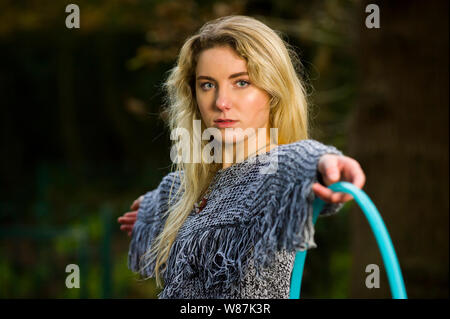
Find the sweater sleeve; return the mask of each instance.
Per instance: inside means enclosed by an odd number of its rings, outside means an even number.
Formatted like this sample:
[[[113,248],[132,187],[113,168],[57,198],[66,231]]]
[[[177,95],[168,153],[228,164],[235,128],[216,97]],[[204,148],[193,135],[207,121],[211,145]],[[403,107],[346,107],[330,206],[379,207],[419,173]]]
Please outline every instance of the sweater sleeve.
[[[325,186],[321,175],[318,169],[318,162],[323,155],[328,154],[343,155],[343,153],[335,147],[330,145],[326,145],[311,139],[297,141],[291,145],[290,152],[287,152],[285,159],[285,163],[290,167],[296,168],[293,170],[285,170],[285,172],[290,172],[296,174],[292,178],[298,182],[307,181],[311,184],[318,182]],[[319,217],[327,216],[336,214],[343,206],[343,203],[336,204],[326,203],[319,215]],[[311,189],[310,199],[314,201],[315,195]]]
[[[138,211],[137,218],[132,231],[131,240],[128,253],[128,268],[134,272],[138,272],[142,275],[148,277],[152,277],[154,269],[154,261],[147,258],[141,258],[149,251],[152,246],[153,241],[162,230],[166,218],[165,214],[168,208],[168,201],[170,194],[174,195],[179,186],[178,178],[175,178],[176,174],[172,172],[165,176],[157,188],[146,193],[143,198]]]
[[[317,247],[314,239],[313,204],[315,197],[312,186],[318,179],[317,167],[319,159],[326,154],[343,155],[335,147],[326,145],[314,140],[303,140],[283,146],[278,153],[278,166],[274,174],[268,177],[263,187],[268,197],[264,202],[256,198],[255,202],[256,210],[260,212],[260,219],[254,222],[261,236],[255,243],[255,260],[257,264],[266,267],[272,262],[276,252],[285,249],[289,251],[300,251]],[[321,216],[335,214],[341,208],[343,204],[327,204],[321,212]],[[262,192],[262,189],[257,191]]]
[[[337,213],[344,205],[344,203],[339,203],[335,204],[331,203],[325,203],[322,210],[320,212],[318,217],[323,217],[333,215]],[[324,182],[323,181],[321,174],[317,170],[317,182],[318,182],[324,186],[326,186]]]

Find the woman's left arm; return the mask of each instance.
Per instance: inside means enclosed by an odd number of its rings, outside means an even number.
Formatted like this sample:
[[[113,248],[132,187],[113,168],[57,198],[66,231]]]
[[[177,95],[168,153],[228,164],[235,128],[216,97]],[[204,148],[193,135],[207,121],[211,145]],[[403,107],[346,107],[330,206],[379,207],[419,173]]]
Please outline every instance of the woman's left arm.
[[[351,195],[346,193],[334,192],[326,186],[330,185],[340,181],[346,181],[351,183],[360,189],[364,186],[366,178],[364,173],[359,163],[355,160],[347,156],[331,154],[326,154],[321,156],[318,163],[318,171],[321,175],[325,186],[315,182],[312,187],[315,194],[327,203],[344,203],[354,198]]]

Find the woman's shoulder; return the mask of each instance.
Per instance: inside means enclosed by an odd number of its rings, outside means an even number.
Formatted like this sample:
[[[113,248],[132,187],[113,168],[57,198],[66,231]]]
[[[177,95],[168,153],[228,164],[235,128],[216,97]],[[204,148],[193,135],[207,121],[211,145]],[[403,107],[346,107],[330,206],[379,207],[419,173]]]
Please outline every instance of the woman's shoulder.
[[[138,216],[142,217],[140,219],[146,220],[150,217],[154,219],[160,215],[165,211],[167,204],[168,198],[174,196],[179,188],[181,181],[179,172],[170,172],[164,176],[157,187],[149,191],[144,195],[140,205]]]
[[[278,146],[280,154],[285,155],[290,157],[299,155],[303,158],[309,156],[315,156],[324,152],[328,152],[330,151],[334,152],[341,153],[341,152],[331,145],[327,145],[319,141],[312,139],[303,139],[291,143],[285,144]]]
[[[288,177],[290,176],[295,177],[301,176],[305,177],[316,174],[318,161],[323,154],[333,154],[342,155],[342,152],[333,146],[324,144],[316,140],[310,139],[303,139],[287,144],[280,145],[274,149],[275,151],[269,155],[271,155],[270,162],[272,163],[272,167],[276,167],[274,171],[277,176]]]
[[[166,190],[169,188],[175,187],[178,188],[181,183],[181,179],[183,175],[183,170],[178,170],[180,171],[172,171],[165,175],[162,179],[158,187],[158,188],[162,190]]]

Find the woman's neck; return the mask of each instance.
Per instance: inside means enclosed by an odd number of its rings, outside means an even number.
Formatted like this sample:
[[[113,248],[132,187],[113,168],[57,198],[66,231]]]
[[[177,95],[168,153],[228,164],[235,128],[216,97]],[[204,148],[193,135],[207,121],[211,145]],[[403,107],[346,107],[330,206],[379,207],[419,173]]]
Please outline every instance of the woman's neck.
[[[277,146],[277,144],[271,141],[270,136],[258,137],[256,134],[251,136],[247,137],[242,141],[238,143],[228,144],[223,144],[222,151],[222,169],[226,169],[236,163],[242,162],[248,158],[260,154],[265,153],[269,151],[273,148]]]

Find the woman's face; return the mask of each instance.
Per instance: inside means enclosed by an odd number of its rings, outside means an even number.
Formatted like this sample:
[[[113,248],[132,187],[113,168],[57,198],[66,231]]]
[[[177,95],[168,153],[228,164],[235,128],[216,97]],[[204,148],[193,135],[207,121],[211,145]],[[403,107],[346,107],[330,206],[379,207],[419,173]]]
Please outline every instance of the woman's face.
[[[246,61],[237,55],[231,47],[223,46],[203,50],[200,54],[196,68],[196,97],[198,106],[204,123],[208,128],[213,127],[218,128],[221,133],[221,138],[224,143],[234,143],[243,141],[246,137],[243,133],[236,136],[225,135],[225,128],[240,128],[244,131],[249,128],[253,129],[256,134],[258,133],[258,128],[266,128],[266,137],[269,132],[269,112],[270,108],[269,103],[270,97],[265,91],[252,84],[247,73]],[[225,119],[232,120],[232,122],[219,122]]]

